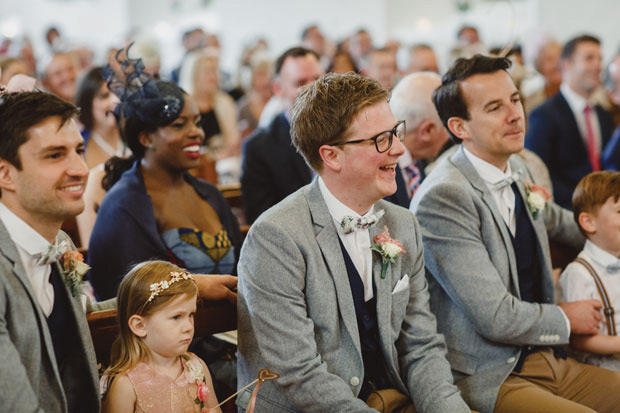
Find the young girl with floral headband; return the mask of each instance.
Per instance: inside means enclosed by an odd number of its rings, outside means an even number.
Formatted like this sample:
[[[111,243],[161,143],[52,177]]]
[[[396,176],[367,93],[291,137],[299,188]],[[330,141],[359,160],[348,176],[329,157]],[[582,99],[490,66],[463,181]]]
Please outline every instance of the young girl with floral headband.
[[[220,412],[207,366],[195,355],[186,351],[194,335],[194,317],[197,299],[197,287],[192,275],[170,263],[162,261],[149,261],[136,266],[125,277],[120,285],[118,296],[119,337],[112,346],[111,365],[106,371],[102,380],[108,389],[102,400],[102,411],[118,413],[131,412],[165,413],[172,412]]]

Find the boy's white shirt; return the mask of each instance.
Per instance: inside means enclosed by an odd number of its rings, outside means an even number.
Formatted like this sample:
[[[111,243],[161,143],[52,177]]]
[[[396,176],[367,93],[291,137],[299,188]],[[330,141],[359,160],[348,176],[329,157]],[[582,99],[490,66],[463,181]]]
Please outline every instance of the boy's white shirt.
[[[586,259],[592,266],[602,281],[610,300],[612,306],[616,312],[620,310],[620,271],[615,273],[608,273],[606,267],[610,264],[617,263],[618,259],[589,240],[587,240],[583,249],[580,253],[579,257]],[[562,293],[563,299],[570,302],[574,301],[590,299],[601,299],[594,280],[585,267],[581,264],[573,262],[566,267],[561,276],[559,282]],[[599,324],[599,334],[608,334],[606,322],[604,317]],[[615,316],[616,329],[620,329],[620,317]]]

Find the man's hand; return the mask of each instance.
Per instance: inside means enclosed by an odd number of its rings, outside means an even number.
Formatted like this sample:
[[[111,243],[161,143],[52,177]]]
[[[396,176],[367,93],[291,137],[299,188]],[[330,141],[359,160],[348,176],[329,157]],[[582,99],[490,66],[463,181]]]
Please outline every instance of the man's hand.
[[[205,299],[214,301],[221,300],[227,300],[233,304],[236,304],[237,296],[236,290],[237,286],[237,277],[230,275],[196,274],[195,277],[199,292],[199,296]]]
[[[598,324],[602,318],[600,311],[602,304],[599,300],[594,299],[571,302],[563,302],[559,304],[560,307],[564,312],[570,322],[572,334],[589,335],[598,333]]]

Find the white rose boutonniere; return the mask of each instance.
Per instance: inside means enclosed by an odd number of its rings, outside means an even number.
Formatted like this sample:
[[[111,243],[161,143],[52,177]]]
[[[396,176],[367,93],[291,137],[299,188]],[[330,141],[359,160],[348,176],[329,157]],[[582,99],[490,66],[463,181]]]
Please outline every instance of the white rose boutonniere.
[[[384,227],[384,231],[373,238],[373,242],[370,249],[379,253],[382,257],[382,265],[381,278],[384,279],[387,271],[388,264],[394,263],[397,257],[406,252],[402,245],[398,240],[391,238],[387,227]]]
[[[547,201],[552,197],[549,193],[544,187],[526,182],[525,186],[527,197],[527,204],[533,218],[537,219],[539,214],[545,207]]]

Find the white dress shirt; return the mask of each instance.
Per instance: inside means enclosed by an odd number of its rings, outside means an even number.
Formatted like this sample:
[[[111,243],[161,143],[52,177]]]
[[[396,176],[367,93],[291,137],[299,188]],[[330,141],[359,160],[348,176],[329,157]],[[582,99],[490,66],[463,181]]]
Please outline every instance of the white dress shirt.
[[[503,219],[514,238],[516,231],[515,204],[515,196],[510,185],[505,186],[501,189],[497,189],[495,185],[501,181],[510,177],[512,174],[510,163],[507,163],[506,171],[502,171],[495,166],[483,160],[472,153],[463,146],[464,153],[472,164],[481,178],[482,178],[493,197]]]
[[[15,244],[26,273],[42,311],[47,317],[51,314],[54,302],[54,290],[50,281],[51,265],[38,265],[37,261],[41,254],[45,253],[51,244],[37,232],[2,203],[0,201],[0,219],[4,225]]]
[[[372,299],[374,295],[372,285],[372,255],[370,237],[368,229],[359,229],[349,234],[344,234],[342,229],[340,223],[345,215],[349,215],[358,218],[361,216],[338,200],[329,190],[321,178],[322,177],[318,177],[319,187],[322,195],[335,224],[338,235],[351,259],[361,278],[364,286],[364,300],[368,301]],[[373,214],[374,208],[373,206],[363,217]]]
[[[600,125],[594,103],[587,100],[572,90],[568,84],[562,83],[560,87],[560,91],[566,100],[574,116],[586,148],[588,147],[587,138],[587,128],[584,111],[586,105],[590,105],[592,109],[590,113],[591,126],[594,136],[595,143],[598,149],[598,153],[601,154],[601,136]]]
[[[587,240],[583,249],[578,256],[583,258],[591,264],[605,287],[611,304],[617,313],[620,308],[620,272],[614,273],[607,272],[606,266],[618,262],[618,258],[594,244],[589,240]],[[594,279],[583,265],[578,263],[573,262],[568,265],[562,274],[559,282],[564,299],[569,302],[582,300],[593,299],[602,300],[595,283]],[[608,335],[606,320],[604,317],[599,324],[599,333]],[[616,329],[620,330],[620,317],[616,316],[615,319]]]

